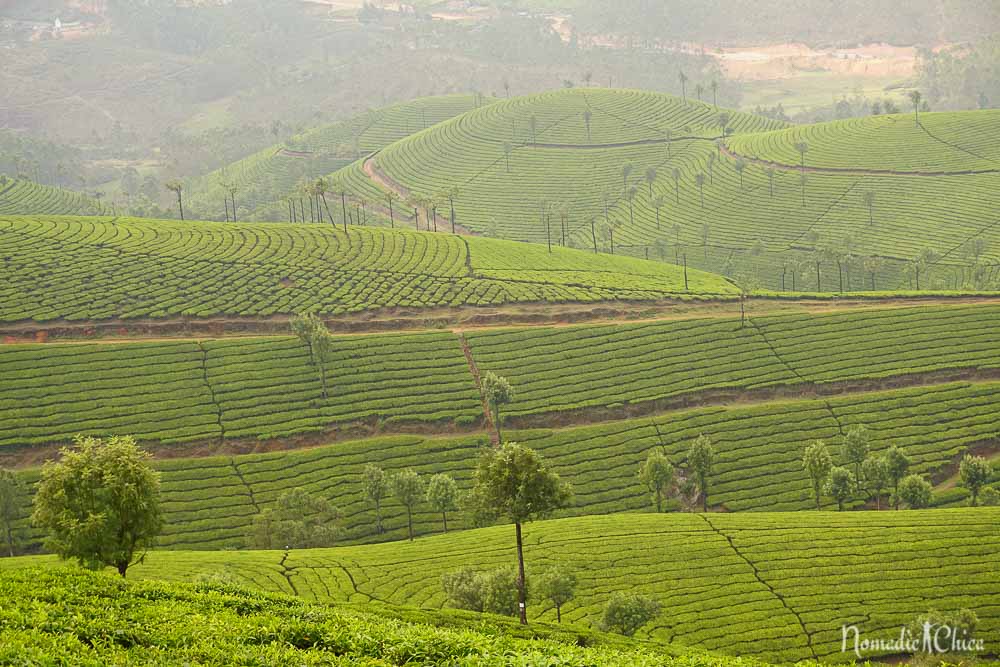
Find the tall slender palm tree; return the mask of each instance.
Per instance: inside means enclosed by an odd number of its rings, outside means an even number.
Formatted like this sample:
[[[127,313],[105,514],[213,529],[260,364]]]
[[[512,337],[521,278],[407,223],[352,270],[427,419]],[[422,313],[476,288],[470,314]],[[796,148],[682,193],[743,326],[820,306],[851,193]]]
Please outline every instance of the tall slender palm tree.
[[[184,214],[182,197],[183,185],[179,180],[170,180],[164,186],[169,190],[175,193],[177,198],[181,220],[184,220]]]
[[[652,187],[657,177],[657,169],[654,167],[648,167],[645,174],[645,179],[648,185],[648,187],[650,202],[653,198],[653,192]]]
[[[909,95],[911,101],[914,107],[916,125],[919,127],[920,123],[919,118],[919,110],[920,104],[922,100],[922,93],[918,90],[913,90]]]

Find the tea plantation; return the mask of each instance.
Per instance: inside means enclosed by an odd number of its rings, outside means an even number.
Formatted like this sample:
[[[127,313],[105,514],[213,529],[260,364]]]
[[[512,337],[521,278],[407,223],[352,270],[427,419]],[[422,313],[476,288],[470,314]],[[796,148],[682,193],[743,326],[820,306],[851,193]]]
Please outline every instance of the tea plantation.
[[[563,608],[564,622],[595,624],[611,591],[627,590],[650,595],[662,602],[663,612],[637,635],[650,640],[784,662],[815,658],[841,660],[841,624],[857,624],[870,637],[894,637],[901,627],[929,609],[973,609],[980,618],[977,634],[988,646],[1000,640],[999,509],[983,508],[913,512],[656,515],[575,518],[528,524],[525,528],[525,556],[529,571],[557,563],[578,574],[577,597]],[[484,569],[510,563],[514,557],[512,528],[501,526],[402,543],[286,552],[155,552],[133,575],[188,582],[200,575],[222,575],[265,590],[295,593],[308,600],[400,604],[437,608],[446,604],[440,576],[470,563]],[[553,622],[556,613],[548,603],[529,604],[530,618]],[[47,558],[0,559],[1,568],[56,562]]]
[[[564,91],[497,102],[390,145],[371,159],[366,169],[357,163],[333,175],[343,188],[372,200],[385,199],[387,183],[413,204],[449,213],[453,199],[458,225],[501,238],[611,250],[612,235],[616,253],[680,261],[732,277],[748,278],[775,290],[841,291],[864,290],[995,288],[998,243],[993,196],[1000,182],[996,159],[997,113],[988,111],[925,114],[918,128],[911,113],[787,129],[772,121],[652,93],[593,89]],[[806,166],[847,170],[801,174],[793,168],[801,162],[796,143],[807,142]],[[727,121],[727,146],[749,159],[738,158],[721,150],[722,122]],[[789,167],[772,169],[750,157],[774,161]]]
[[[27,179],[13,178],[0,174],[0,215],[17,215],[30,214],[53,215],[106,215],[110,213],[110,208],[103,206],[100,202],[81,193],[33,182]]]
[[[530,248],[495,240],[391,230],[311,224],[230,224],[94,218],[0,217],[0,321],[28,320],[245,316],[255,317],[313,311],[331,315],[392,307],[490,305],[520,302],[580,302],[734,296],[737,289],[720,277],[689,269],[686,288],[682,267],[559,249]]]

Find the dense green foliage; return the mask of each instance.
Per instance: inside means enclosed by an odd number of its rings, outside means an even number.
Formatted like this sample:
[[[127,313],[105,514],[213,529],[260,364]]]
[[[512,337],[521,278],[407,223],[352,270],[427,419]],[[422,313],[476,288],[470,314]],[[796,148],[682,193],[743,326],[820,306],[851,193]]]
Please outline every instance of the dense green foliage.
[[[52,186],[39,184],[25,178],[15,178],[0,174],[0,215],[23,215],[27,214],[38,215],[107,215],[111,210],[98,201],[80,193]]]
[[[573,570],[579,579],[576,598],[562,609],[563,622],[596,626],[613,591],[626,590],[654,598],[665,610],[636,636],[739,655],[789,661],[817,656],[835,660],[840,656],[842,623],[857,623],[867,637],[898,637],[899,628],[931,609],[946,611],[968,608],[980,617],[977,635],[989,646],[1000,640],[1000,616],[995,601],[1000,596],[998,508],[965,509],[894,512],[628,515],[567,519],[528,524],[524,529],[528,576],[556,563]],[[187,582],[200,575],[221,575],[268,590],[297,593],[306,599],[416,605],[437,608],[447,603],[440,576],[473,562],[483,570],[508,564],[515,554],[508,525],[402,543],[284,552],[158,552],[135,574]],[[0,559],[0,569],[47,562],[43,559]],[[555,608],[539,609],[535,620],[554,621]]]
[[[373,667],[421,664],[497,667],[509,666],[512,655],[526,664],[559,664],[568,667],[615,667],[623,665],[670,667],[721,667],[735,664],[756,667],[765,663],[710,655],[694,650],[642,648],[580,628],[565,630],[542,624],[523,630],[495,616],[486,621],[468,613],[420,611],[381,606],[330,606],[304,602],[289,596],[252,592],[224,582],[182,585],[159,582],[124,583],[102,574],[62,568],[7,571],[0,575],[0,663],[65,664],[95,667],[111,664],[288,665],[357,665]]]
[[[131,219],[0,217],[0,279],[0,320],[90,319],[219,315],[262,316],[310,311],[336,315],[386,307],[489,305],[517,302],[541,302],[662,299],[673,296],[733,294],[735,288],[716,276],[690,270],[688,290],[680,267],[559,249],[549,254],[543,246],[525,247],[498,240],[352,227],[347,233],[330,225],[190,223]]]
[[[752,275],[761,286],[776,290],[817,292],[903,289],[993,289],[997,283],[996,258],[1000,240],[992,224],[993,196],[999,182],[994,111],[922,115],[922,129],[916,126],[912,113],[781,130],[782,123],[713,107],[705,103],[642,92],[586,89],[565,91],[504,101],[469,113],[387,147],[370,161],[370,170],[430,215],[432,207],[450,213],[449,190],[458,189],[454,200],[458,225],[496,237],[610,250],[613,234],[615,252],[687,264],[729,276]],[[716,148],[726,121],[732,146],[780,140],[780,161],[795,166],[802,160],[789,137],[816,135],[805,162],[834,165],[849,172],[807,173],[804,185],[800,172],[737,159]],[[372,200],[384,199],[386,190],[355,164],[333,176],[346,189]],[[898,175],[864,171],[871,168],[916,171],[987,169],[988,173],[952,176]],[[914,262],[926,249],[934,252],[919,266]]]

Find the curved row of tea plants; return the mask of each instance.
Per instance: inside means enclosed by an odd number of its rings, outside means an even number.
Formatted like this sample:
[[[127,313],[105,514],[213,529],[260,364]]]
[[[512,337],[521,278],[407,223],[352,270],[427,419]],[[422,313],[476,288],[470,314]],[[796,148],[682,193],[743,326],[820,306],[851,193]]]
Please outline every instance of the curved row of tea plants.
[[[188,184],[187,207],[196,217],[217,220],[225,219],[223,201],[234,196],[229,187],[235,187],[239,218],[258,220],[289,220],[287,199],[309,198],[296,192],[299,183],[310,183],[398,140],[477,107],[474,95],[451,95],[417,99],[361,114],[345,121],[308,130],[201,177]]]
[[[872,170],[920,173],[1000,170],[1000,111],[994,109],[966,112],[921,113],[919,126],[913,114],[872,116],[791,128],[774,132],[736,136],[727,143],[736,154],[791,166],[801,166],[804,158],[796,145],[805,142],[808,148],[803,161],[809,167],[839,169]]]
[[[613,667],[624,664],[669,667],[721,667],[732,664],[731,659],[679,647],[644,647],[579,627],[537,623],[526,629],[502,617],[485,619],[468,612],[425,611],[378,606],[322,605],[283,595],[268,594],[217,582],[189,585],[153,581],[127,582],[109,575],[70,568],[5,570],[0,576],[4,616],[0,623],[0,662],[100,666],[110,664],[289,665],[357,665],[374,667],[420,664],[468,664],[503,667],[515,659],[527,664],[557,663],[564,666]],[[739,664],[756,667],[765,663],[745,659]]]
[[[663,612],[637,634],[640,638],[783,662],[819,657],[833,661],[841,657],[841,625],[856,624],[866,638],[894,638],[901,627],[930,610],[972,609],[980,619],[976,634],[988,646],[1000,641],[999,510],[994,508],[869,513],[810,512],[773,514],[639,515],[573,518],[527,524],[523,530],[528,579],[541,568],[556,563],[578,575],[577,597],[562,608],[563,619],[578,625],[595,625],[610,594],[622,590],[649,595],[661,602]],[[294,592],[309,600],[390,603],[436,608],[446,605],[440,576],[467,565],[484,569],[512,563],[515,559],[512,527],[502,526],[401,543],[283,552],[155,552],[133,570],[136,576],[188,581],[199,575],[222,575],[265,590]],[[556,612],[546,603],[529,606],[530,619],[552,621]],[[54,561],[49,559],[2,559],[0,567],[8,568]]]
[[[588,302],[606,300],[656,300],[672,297],[735,295],[735,287],[720,277],[690,269],[686,288],[683,269],[677,266],[558,249],[552,253],[507,242],[398,230],[383,230],[325,225],[192,223],[164,221],[44,217],[0,217],[0,319],[9,322],[28,320],[244,316],[266,316],[311,310],[331,315],[398,306],[411,307],[490,305],[519,302]]]
[[[836,461],[842,464],[841,436],[851,425],[862,424],[870,430],[872,451],[879,452],[897,444],[911,459],[911,471],[946,480],[954,462],[971,449],[991,444],[1000,428],[1000,383],[957,383],[912,389],[736,407],[703,408],[561,430],[506,430],[504,438],[524,443],[540,452],[560,475],[574,484],[575,502],[563,515],[583,515],[649,511],[649,495],[635,477],[641,463],[652,450],[664,451],[676,466],[682,467],[690,444],[701,434],[711,437],[717,453],[710,484],[710,505],[733,511],[787,511],[814,508],[810,481],[802,465],[803,449],[818,438],[827,441]],[[426,479],[437,472],[451,474],[462,490],[468,489],[480,448],[489,442],[484,434],[445,438],[405,435],[339,443],[311,449],[229,456],[160,460],[167,526],[158,544],[167,548],[210,549],[243,547],[255,513],[272,505],[283,492],[299,486],[329,500],[343,512],[341,540],[348,543],[405,538],[407,526],[405,508],[390,497],[383,502],[384,535],[375,534],[375,507],[362,496],[361,479],[363,467],[371,462],[393,473],[413,468]],[[418,535],[442,530],[442,516],[421,504],[413,516]],[[960,485],[939,497],[942,504],[967,503],[968,492]],[[450,528],[469,528],[472,518],[457,510],[447,517]],[[28,483],[38,480],[37,469],[21,472]],[[836,508],[832,499],[824,498],[824,507]],[[29,530],[33,544],[41,537]],[[24,497],[25,517],[30,498]],[[859,495],[851,505],[866,500]],[[1000,483],[1000,470],[992,483]]]
[[[52,186],[44,185],[22,178],[16,178],[0,175],[0,215],[46,214],[51,215],[107,215],[110,211],[98,201],[80,193]]]

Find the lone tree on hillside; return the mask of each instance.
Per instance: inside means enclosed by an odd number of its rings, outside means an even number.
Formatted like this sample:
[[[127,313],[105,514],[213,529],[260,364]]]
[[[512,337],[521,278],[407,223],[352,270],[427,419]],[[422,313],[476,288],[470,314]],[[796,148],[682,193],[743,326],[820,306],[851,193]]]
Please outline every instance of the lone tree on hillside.
[[[723,139],[727,134],[727,129],[729,125],[731,118],[730,114],[726,112],[721,112],[723,113],[718,114],[717,119]],[[720,152],[723,144],[717,143],[717,147]]]
[[[623,193],[627,193],[628,189],[628,180],[634,170],[634,165],[631,163],[627,163],[622,166],[623,188]]]
[[[414,537],[412,515],[414,509],[424,497],[424,485],[418,474],[412,468],[396,474],[392,478],[392,492],[394,497],[406,508],[409,540],[413,541]]]
[[[674,481],[675,470],[666,455],[658,451],[651,451],[641,466],[638,473],[639,481],[647,488],[650,493],[652,501],[658,513],[662,512],[664,495],[668,493]]]
[[[513,145],[509,142],[504,142],[503,147],[504,152],[506,161],[506,172],[510,174],[510,157],[513,150]]]
[[[817,439],[813,444],[809,445],[804,452],[803,465],[808,474],[813,487],[816,509],[821,510],[821,493],[830,475],[833,464],[832,458],[825,443]]]
[[[864,203],[869,210],[870,226],[874,226],[874,220],[873,213],[876,200],[876,192],[871,190],[864,192],[863,199]]]
[[[863,463],[868,456],[870,448],[870,435],[866,427],[862,423],[849,428],[843,438],[843,450],[842,452],[844,461],[854,466],[855,479],[861,480],[861,467]]]
[[[339,534],[339,527],[335,524],[341,517],[340,511],[328,501],[312,494],[301,488],[295,488],[284,492],[279,496],[275,505],[256,515],[253,521],[249,542],[252,548],[261,549],[286,548],[313,548],[333,546]]]
[[[804,174],[805,171],[805,157],[809,149],[809,144],[806,142],[798,142],[794,144],[795,150],[800,154],[801,162],[801,169]]]
[[[637,631],[658,615],[661,609],[659,602],[647,596],[616,591],[612,595],[605,608],[604,615],[600,625],[601,629],[631,637]]]
[[[166,183],[165,186],[168,190],[174,192],[177,198],[181,220],[184,220],[184,214],[182,197],[183,185],[179,180],[171,180]]]
[[[960,476],[962,481],[969,490],[971,494],[970,502],[972,506],[976,506],[978,502],[978,497],[981,490],[989,481],[992,476],[993,470],[993,466],[983,458],[966,454],[963,459],[960,465]]]
[[[474,477],[474,484],[471,499],[478,514],[489,517],[505,517],[514,523],[518,561],[518,586],[520,619],[522,624],[527,624],[525,570],[523,553],[522,524],[538,518],[545,518],[554,511],[568,505],[572,496],[571,487],[550,471],[536,452],[515,443],[506,443],[497,448],[483,449]]]
[[[649,197],[650,202],[652,202],[654,197],[653,194],[653,184],[657,177],[657,168],[650,166],[652,167],[648,167],[645,173],[645,179],[647,183],[648,187]]]
[[[447,474],[441,473],[433,476],[428,485],[426,496],[426,500],[434,510],[441,513],[443,522],[443,532],[448,533],[447,512],[457,509],[458,488],[454,479]]]
[[[14,557],[18,542],[18,535],[15,527],[22,514],[22,507],[25,491],[25,486],[17,476],[12,471],[5,469],[0,469],[0,529],[2,529],[9,556]]]
[[[34,502],[33,522],[48,532],[46,547],[64,559],[74,558],[83,566],[94,569],[112,565],[123,578],[130,566],[144,559],[146,550],[160,533],[164,524],[160,504],[160,474],[152,469],[149,453],[141,451],[132,436],[113,436],[105,441],[98,438],[76,436],[74,448],[62,448],[59,462],[49,462],[44,465]]]
[[[656,221],[656,229],[659,230],[660,228],[660,212],[665,204],[665,199],[661,196],[657,196],[651,202],[653,207],[655,211]],[[662,259],[662,253],[661,255],[661,261]]]
[[[826,486],[826,492],[838,502],[838,511],[843,511],[844,503],[850,500],[856,487],[856,479],[849,469],[841,466],[831,468]]]
[[[290,323],[293,332],[302,343],[307,346],[310,357],[310,363],[315,364],[316,358],[314,344],[318,331],[325,328],[322,322],[316,314],[311,312],[293,316]]]
[[[862,466],[862,473],[866,487],[874,494],[876,502],[876,510],[881,510],[880,504],[882,492],[890,484],[889,466],[885,457],[872,455],[867,458]]]
[[[709,437],[701,434],[693,443],[687,454],[687,467],[690,474],[696,481],[704,512],[708,511],[709,482],[715,457],[715,452]]]
[[[679,73],[679,77],[680,83],[682,87],[682,97],[685,104],[687,103],[686,92],[686,86],[689,78],[682,69]]]
[[[488,406],[492,409],[494,422],[498,441],[502,441],[501,428],[501,415],[500,406],[509,404],[514,399],[514,392],[509,382],[505,377],[498,375],[488,370],[482,377],[481,384],[482,392]]]
[[[915,122],[918,128],[920,124],[919,117],[920,104],[922,100],[922,93],[918,90],[914,90],[910,92],[909,97],[912,103],[914,108],[915,118]]]
[[[696,95],[699,101],[702,101],[702,97],[705,90],[704,86],[700,83],[695,86]]]
[[[679,186],[681,178],[681,173],[678,168],[674,168],[671,174],[675,184],[675,191],[676,203],[679,204],[680,203],[679,192]]]
[[[713,95],[713,105],[717,110],[718,108],[717,95],[719,87],[717,80],[713,80],[710,85],[711,90]]]
[[[864,270],[869,274],[872,292],[876,290],[876,277],[878,273],[882,268],[884,263],[881,257],[870,255],[872,256],[865,257],[862,262]]]
[[[932,496],[932,488],[930,483],[921,476],[916,474],[910,474],[900,482],[898,494],[903,501],[912,509],[920,509],[925,508],[930,504]]]
[[[381,507],[382,502],[389,492],[389,479],[384,470],[377,465],[369,463],[364,467],[362,475],[362,489],[366,500],[374,503],[376,512],[376,526],[377,534],[382,534],[384,530],[382,522]]]
[[[705,175],[699,172],[695,177],[695,182],[699,189],[700,201],[700,207],[704,210],[704,197],[703,192],[705,181]]]
[[[557,623],[561,623],[561,607],[574,598],[577,579],[574,574],[558,566],[544,570],[533,579],[533,594],[544,600],[550,601],[555,607],[557,614]]]
[[[910,464],[910,460],[905,454],[897,445],[892,445],[886,452],[884,456],[888,467],[889,482],[893,489],[893,498],[895,510],[899,510],[900,488],[901,482],[905,477],[908,471]]]
[[[744,185],[744,173],[747,167],[747,163],[745,159],[741,157],[736,159],[734,164],[734,168],[739,175],[740,181],[740,188],[742,192]]]

